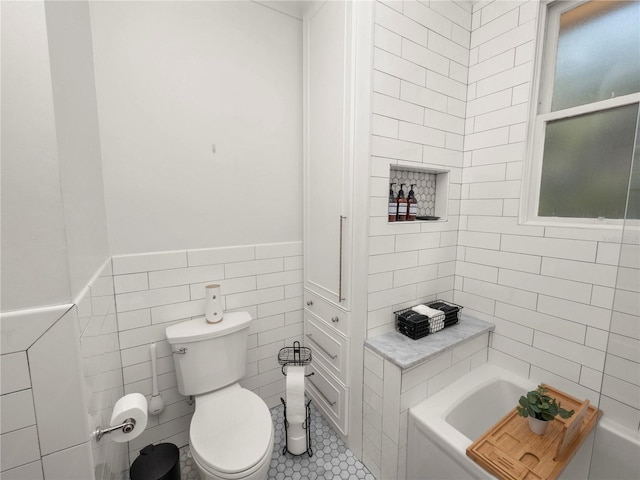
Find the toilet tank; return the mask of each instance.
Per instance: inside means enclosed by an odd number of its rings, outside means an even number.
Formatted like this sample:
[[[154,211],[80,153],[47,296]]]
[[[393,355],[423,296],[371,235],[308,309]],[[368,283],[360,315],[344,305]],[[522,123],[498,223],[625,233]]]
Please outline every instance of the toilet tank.
[[[209,324],[203,317],[167,327],[166,336],[172,350],[179,392],[184,395],[196,395],[216,390],[237,382],[246,374],[247,339],[251,316],[246,312],[224,313],[222,321],[216,324]]]

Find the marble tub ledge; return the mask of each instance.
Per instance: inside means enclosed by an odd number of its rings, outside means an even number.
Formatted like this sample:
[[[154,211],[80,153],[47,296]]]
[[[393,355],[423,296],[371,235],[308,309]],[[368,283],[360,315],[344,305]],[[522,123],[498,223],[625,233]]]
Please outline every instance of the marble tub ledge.
[[[463,311],[459,323],[417,340],[413,340],[395,331],[388,332],[365,340],[365,346],[387,359],[402,369],[406,369],[428,360],[446,351],[495,329],[493,324],[467,315]]]

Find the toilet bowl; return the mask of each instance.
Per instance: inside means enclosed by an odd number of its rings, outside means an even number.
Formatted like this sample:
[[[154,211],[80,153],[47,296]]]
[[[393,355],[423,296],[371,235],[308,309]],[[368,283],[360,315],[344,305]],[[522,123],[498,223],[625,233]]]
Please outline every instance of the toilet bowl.
[[[196,407],[190,428],[190,446],[192,455],[202,480],[228,480],[232,479],[259,480],[266,478],[270,464],[274,443],[274,430],[270,412],[262,399],[254,393],[235,384],[222,390],[196,397]]]
[[[208,324],[203,317],[167,327],[166,336],[172,350],[179,392],[186,396],[193,395],[196,402],[195,411],[190,424],[190,447],[193,458],[202,480],[264,480],[267,476],[274,444],[274,428],[270,412],[266,404],[258,395],[240,386],[238,382],[246,373],[247,338],[251,317],[247,312],[225,313],[220,323]]]

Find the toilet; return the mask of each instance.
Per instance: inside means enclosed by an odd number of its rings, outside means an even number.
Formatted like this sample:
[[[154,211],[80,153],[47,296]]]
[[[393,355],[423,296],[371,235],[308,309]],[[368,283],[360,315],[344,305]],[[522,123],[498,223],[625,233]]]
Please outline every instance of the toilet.
[[[203,317],[171,326],[166,329],[166,337],[172,349],[179,391],[182,395],[195,397],[195,411],[191,421],[189,436],[191,453],[202,480],[227,480],[231,479],[262,480],[266,478],[270,464],[274,443],[274,427],[268,407],[258,395],[240,386],[238,382],[246,374],[247,339],[251,318],[247,312],[225,313],[221,323],[209,324]]]

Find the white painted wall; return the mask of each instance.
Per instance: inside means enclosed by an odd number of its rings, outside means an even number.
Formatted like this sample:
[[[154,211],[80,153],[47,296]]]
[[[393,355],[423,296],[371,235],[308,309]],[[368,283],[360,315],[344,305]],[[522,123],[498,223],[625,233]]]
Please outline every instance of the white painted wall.
[[[124,392],[107,236],[88,4],[84,2],[39,2],[2,2],[2,332],[1,438],[2,478],[114,478],[129,466],[126,445],[103,442],[99,447],[89,438],[94,426],[108,424],[113,403]],[[70,425],[59,425],[70,418],[76,418]]]
[[[2,310],[7,311],[69,302],[85,287],[92,276],[108,257],[106,223],[92,58],[87,2],[4,2],[2,6],[2,240]]]
[[[53,101],[44,2],[1,2],[2,36],[2,181],[1,189],[2,213],[2,312],[29,307],[68,303],[71,296],[69,275],[67,267],[67,247],[65,235]]]
[[[109,235],[112,255],[190,248],[201,248],[301,240],[301,21],[253,2],[96,2],[91,4],[92,26]],[[212,153],[211,144],[216,144],[216,154]]]
[[[85,287],[98,268],[102,266],[109,254],[97,111],[88,2],[45,2],[55,116],[55,125],[60,163],[60,187],[62,196],[71,292],[75,297]]]

